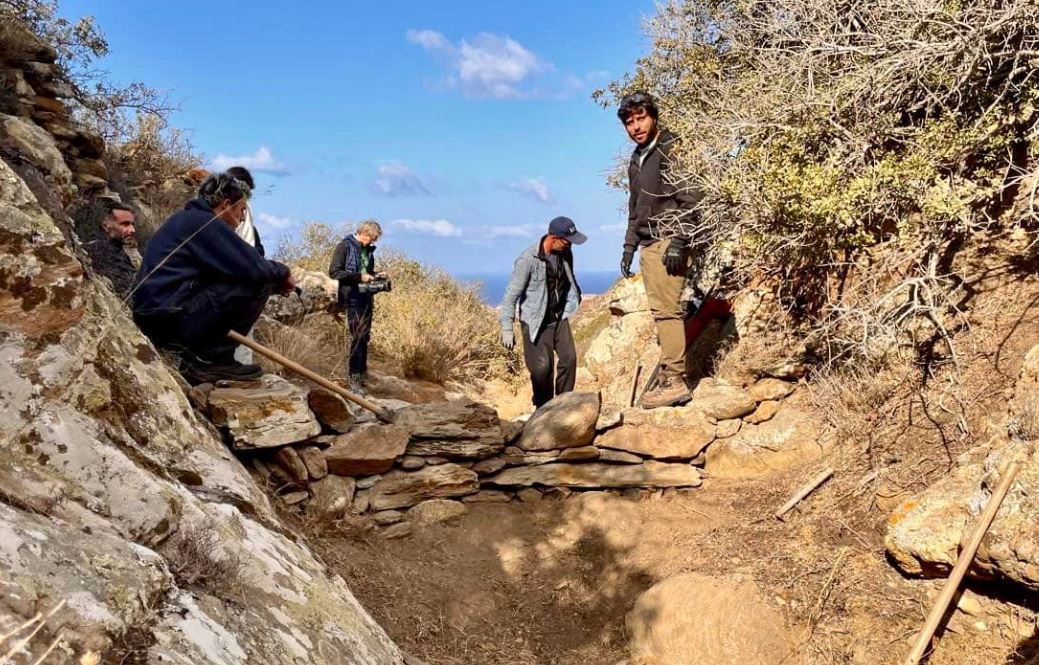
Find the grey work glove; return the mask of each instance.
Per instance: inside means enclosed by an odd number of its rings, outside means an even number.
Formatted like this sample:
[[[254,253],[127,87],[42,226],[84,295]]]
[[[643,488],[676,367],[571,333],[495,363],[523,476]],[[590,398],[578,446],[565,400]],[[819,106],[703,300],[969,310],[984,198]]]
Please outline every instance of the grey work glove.
[[[514,349],[515,345],[515,338],[513,330],[502,330],[500,339],[501,343],[506,349],[510,351]]]
[[[621,273],[624,278],[631,278],[633,275],[631,268],[634,256],[634,249],[626,247],[622,256],[621,263]]]
[[[662,259],[666,272],[670,275],[675,276],[684,275],[686,271],[687,246],[685,240],[677,238],[673,238],[664,253]]]

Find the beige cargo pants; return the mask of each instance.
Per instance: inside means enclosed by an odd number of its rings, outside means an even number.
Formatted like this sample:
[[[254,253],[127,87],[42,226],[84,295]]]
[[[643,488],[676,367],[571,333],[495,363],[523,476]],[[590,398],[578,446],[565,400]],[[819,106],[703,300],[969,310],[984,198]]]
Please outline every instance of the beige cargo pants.
[[[668,274],[661,259],[669,243],[665,240],[640,248],[640,267],[650,308],[656,324],[660,350],[660,379],[679,377],[685,370],[686,356],[686,345],[683,308],[680,300],[685,280],[684,273],[677,276]]]

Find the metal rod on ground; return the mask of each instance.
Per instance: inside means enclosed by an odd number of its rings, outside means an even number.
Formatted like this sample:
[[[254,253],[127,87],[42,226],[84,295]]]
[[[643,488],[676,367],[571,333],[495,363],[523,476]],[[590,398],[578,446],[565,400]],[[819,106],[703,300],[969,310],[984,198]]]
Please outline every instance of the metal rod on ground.
[[[1020,466],[1018,462],[1014,461],[1008,464],[1000,481],[982,512],[966,545],[960,554],[954,567],[915,642],[911,652],[904,662],[907,665],[917,665],[924,655],[936,630],[958,589],[979,547],[1019,470]]]
[[[629,407],[633,407],[635,403],[638,381],[641,368],[641,363],[637,358],[634,366],[629,398]]]
[[[782,520],[784,515],[834,474],[833,468],[827,468],[805,485],[786,503],[774,514],[776,518]]]
[[[232,330],[228,333],[228,337],[234,341],[245,346],[294,372],[360,406],[372,412],[380,420],[387,423],[392,422],[392,415],[384,408],[364,398],[350,392],[340,386],[274,351]]]

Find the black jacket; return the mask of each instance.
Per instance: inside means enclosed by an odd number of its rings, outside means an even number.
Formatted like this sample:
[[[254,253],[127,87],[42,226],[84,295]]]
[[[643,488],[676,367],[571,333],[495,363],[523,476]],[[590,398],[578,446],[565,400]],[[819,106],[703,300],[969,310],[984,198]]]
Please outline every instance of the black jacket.
[[[100,275],[109,279],[117,295],[122,299],[126,297],[133,288],[137,269],[126,252],[122,242],[105,237],[101,237],[85,244],[84,248],[90,257],[93,269]]]
[[[361,293],[358,288],[361,277],[361,250],[362,246],[353,234],[344,238],[336,247],[330,262],[328,273],[331,278],[339,281],[338,298],[339,307],[358,307],[370,306],[372,299],[372,295],[368,293]],[[374,274],[374,261],[375,245],[369,245],[367,249],[371,258],[367,273]]]
[[[694,207],[703,196],[700,192],[687,189],[678,189],[667,181],[666,172],[670,165],[670,154],[676,138],[670,131],[661,130],[655,145],[640,163],[641,153],[638,148],[634,151],[628,168],[629,186],[629,216],[624,242],[625,249],[633,249],[637,246],[647,246],[660,239],[662,235],[655,217],[664,211],[679,209],[695,214]]]
[[[139,316],[176,315],[198,286],[222,283],[255,287],[257,293],[272,293],[289,277],[290,270],[285,264],[265,259],[222,220],[213,218],[214,212],[204,201],[198,199],[188,202],[183,210],[174,214],[161,226],[147,245],[138,277],[139,285],[133,299],[133,312]]]

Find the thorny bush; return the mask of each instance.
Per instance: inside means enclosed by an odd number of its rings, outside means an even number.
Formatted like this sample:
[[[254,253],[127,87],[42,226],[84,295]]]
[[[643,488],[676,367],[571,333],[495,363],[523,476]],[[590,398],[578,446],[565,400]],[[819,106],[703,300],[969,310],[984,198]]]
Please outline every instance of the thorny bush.
[[[688,234],[708,265],[733,261],[742,280],[770,279],[792,317],[815,330],[809,341],[833,364],[871,364],[905,342],[905,332],[928,328],[932,337],[946,342],[962,319],[952,304],[961,281],[950,258],[965,238],[1008,231],[1015,224],[1031,230],[1037,223],[1035,153],[1039,55],[1039,5],[1033,0],[684,0],[671,0],[646,25],[654,47],[632,74],[595,95],[602,101],[636,89],[647,89],[660,99],[663,122],[679,136],[682,145],[670,174],[676,186],[700,189],[705,194],[696,215],[673,214],[662,221],[669,234]]]

